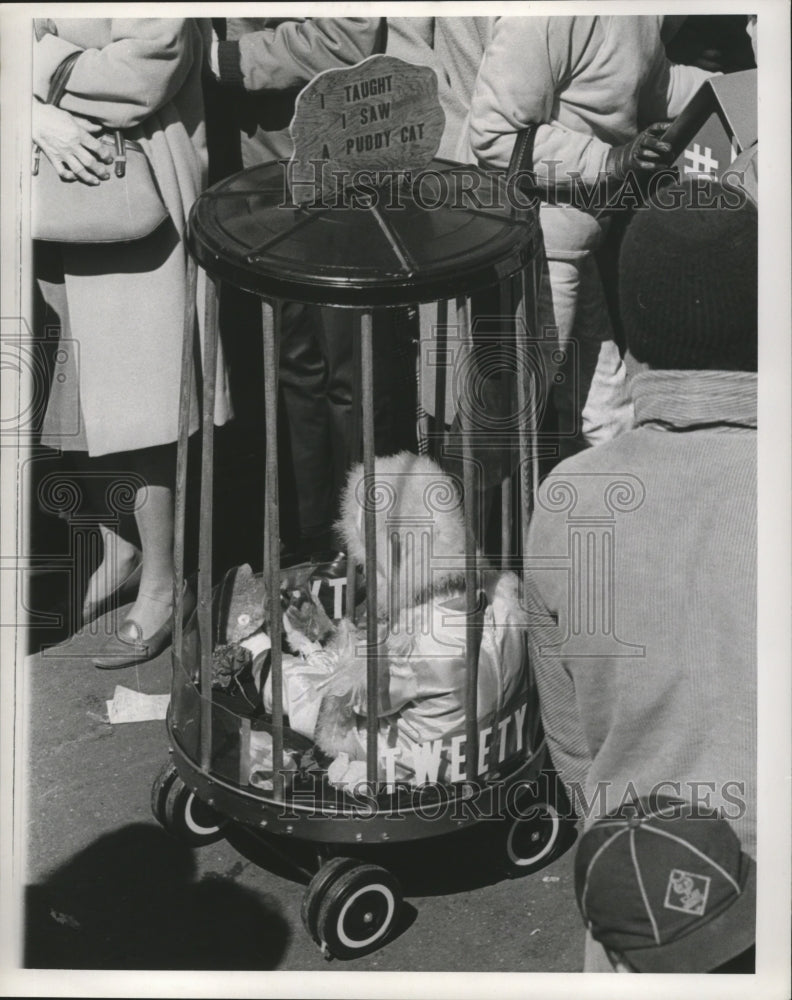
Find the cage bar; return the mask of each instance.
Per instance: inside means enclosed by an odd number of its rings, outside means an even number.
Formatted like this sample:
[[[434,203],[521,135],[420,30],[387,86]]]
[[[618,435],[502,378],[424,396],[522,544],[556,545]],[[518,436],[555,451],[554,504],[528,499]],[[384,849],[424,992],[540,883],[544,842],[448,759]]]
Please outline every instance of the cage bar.
[[[376,535],[375,450],[373,404],[373,317],[371,312],[363,312],[361,316],[361,355],[363,426],[364,504],[364,523],[366,563],[367,702],[367,781],[374,786],[377,780],[378,696],[378,684]]]
[[[178,426],[174,509],[174,564],[173,597],[174,612],[173,627],[173,666],[180,673],[183,669],[183,604],[185,571],[185,526],[186,522],[189,421],[191,391],[194,374],[194,354],[196,325],[197,265],[192,255],[188,255],[186,293],[183,326],[181,371]]]
[[[264,375],[266,436],[265,479],[266,543],[269,556],[264,568],[269,606],[269,623],[271,647],[270,667],[272,680],[272,735],[273,787],[275,800],[283,800],[283,708],[280,585],[280,546],[277,426],[278,386],[278,346],[281,334],[282,304],[278,299],[271,306],[271,323],[263,322]]]
[[[212,631],[212,547],[214,436],[215,378],[218,336],[218,290],[216,282],[207,276],[204,336],[202,448],[200,499],[198,603],[198,620],[200,643],[200,694],[205,703],[200,722],[200,761],[202,770],[209,772],[211,761],[212,735],[212,658],[213,652]]]

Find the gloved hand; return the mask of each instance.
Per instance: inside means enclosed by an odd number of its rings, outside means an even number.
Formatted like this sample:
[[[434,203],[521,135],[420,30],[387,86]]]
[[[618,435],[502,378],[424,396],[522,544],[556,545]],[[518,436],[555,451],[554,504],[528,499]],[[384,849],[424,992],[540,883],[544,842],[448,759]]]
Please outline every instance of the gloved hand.
[[[624,145],[612,147],[607,155],[606,170],[608,174],[620,180],[625,178],[630,171],[640,174],[651,173],[671,165],[674,157],[670,145],[661,139],[662,134],[669,128],[671,122],[657,122],[642,131],[632,140]]]

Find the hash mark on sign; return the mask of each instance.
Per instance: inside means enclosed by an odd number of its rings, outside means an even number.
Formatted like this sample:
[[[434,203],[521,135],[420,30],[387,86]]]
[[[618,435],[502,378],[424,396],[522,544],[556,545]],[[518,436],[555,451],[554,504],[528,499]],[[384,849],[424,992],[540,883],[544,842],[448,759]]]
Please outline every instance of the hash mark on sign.
[[[686,162],[684,169],[685,174],[710,174],[718,171],[719,161],[712,156],[712,148],[705,146],[703,153],[699,143],[694,143],[691,149],[684,150],[684,158],[690,161],[689,166]]]

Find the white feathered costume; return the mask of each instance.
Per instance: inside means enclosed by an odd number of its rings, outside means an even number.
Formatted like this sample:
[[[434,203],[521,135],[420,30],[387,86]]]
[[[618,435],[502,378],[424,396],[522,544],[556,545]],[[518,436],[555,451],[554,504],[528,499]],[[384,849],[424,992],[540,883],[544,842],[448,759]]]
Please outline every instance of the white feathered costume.
[[[381,646],[378,727],[378,780],[419,783],[463,781],[465,774],[466,607],[464,573],[465,536],[460,495],[455,481],[429,459],[406,452],[376,460],[374,483],[366,485],[361,464],[350,470],[338,527],[347,551],[372,577],[371,568],[365,565],[364,507],[372,502],[376,511],[378,628]],[[485,775],[515,753],[526,752],[539,714],[528,706],[527,618],[519,603],[516,574],[490,572],[489,597],[482,593],[483,625],[478,666],[478,775]],[[337,760],[330,770],[330,780],[348,787],[365,778],[366,740],[366,674],[365,627],[361,620],[358,629],[344,621],[327,648],[332,651],[333,672],[320,683],[321,703],[313,737],[320,748]]]

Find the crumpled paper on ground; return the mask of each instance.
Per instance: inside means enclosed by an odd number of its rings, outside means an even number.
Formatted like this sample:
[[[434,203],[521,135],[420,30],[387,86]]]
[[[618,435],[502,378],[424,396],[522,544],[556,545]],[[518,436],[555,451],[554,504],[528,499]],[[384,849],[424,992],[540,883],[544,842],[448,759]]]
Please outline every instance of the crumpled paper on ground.
[[[160,694],[156,695],[146,694],[118,685],[115,689],[113,699],[106,702],[108,717],[108,721],[112,724],[131,722],[156,721],[165,719],[170,698],[170,694]]]

